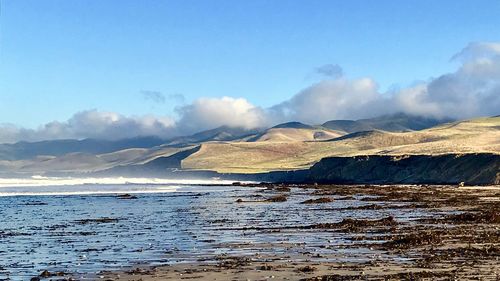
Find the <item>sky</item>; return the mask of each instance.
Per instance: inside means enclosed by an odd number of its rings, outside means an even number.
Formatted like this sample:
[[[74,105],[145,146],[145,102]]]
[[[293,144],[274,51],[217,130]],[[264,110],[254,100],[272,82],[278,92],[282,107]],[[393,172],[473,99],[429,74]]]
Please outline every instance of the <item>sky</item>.
[[[1,0],[0,31],[0,142],[62,138],[115,138],[154,135],[165,137],[190,133],[223,125],[251,128],[267,126],[286,121],[298,121],[318,124],[331,119],[356,119],[399,111],[426,116],[462,118],[498,114],[500,90],[500,44],[500,1],[439,1],[423,0],[335,1],[331,0],[291,1],[270,0],[232,1],[74,0]]]

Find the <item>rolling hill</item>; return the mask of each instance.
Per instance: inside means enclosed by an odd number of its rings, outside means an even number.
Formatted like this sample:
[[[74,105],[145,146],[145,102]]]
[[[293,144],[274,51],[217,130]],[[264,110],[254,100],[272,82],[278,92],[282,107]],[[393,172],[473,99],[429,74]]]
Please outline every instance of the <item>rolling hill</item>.
[[[322,158],[333,156],[422,154],[433,155],[452,153],[476,153],[481,152],[499,154],[500,150],[500,117],[491,117],[450,123],[419,131],[401,132],[373,131],[359,132],[346,135],[327,141],[305,142],[229,142],[207,143],[201,144],[200,150],[182,161],[182,167],[186,169],[209,170],[228,173],[252,173],[282,170],[304,169],[309,167]]]
[[[343,135],[344,133],[328,129],[321,127],[316,127],[298,122],[290,122],[277,125],[259,134],[248,139],[247,141],[252,142],[285,142],[308,141],[315,141],[333,139]]]
[[[189,136],[163,140],[148,138],[114,142],[90,140],[74,141],[52,141],[33,143],[21,143],[10,145],[0,145],[4,158],[0,159],[0,173],[40,174],[53,172],[84,173],[106,171],[121,171],[126,175],[127,171],[144,172],[148,170],[162,171],[168,168],[190,171],[213,171],[227,173],[257,173],[273,171],[287,171],[299,169],[307,169],[325,157],[350,157],[364,155],[431,155],[481,153],[500,154],[500,117],[483,118],[440,124],[431,128],[416,130],[419,126],[428,126],[424,119],[409,122],[406,114],[397,116],[376,118],[370,121],[336,121],[337,130],[295,122],[284,123],[265,130],[248,130],[236,128],[222,127],[202,132]],[[391,129],[387,130],[376,129],[364,130],[368,125]]]
[[[262,130],[258,129],[253,129],[253,130],[242,128],[234,128],[227,126],[222,126],[217,128],[200,132],[189,136],[176,137],[165,142],[164,145],[174,146],[175,145],[179,145],[183,146],[193,144],[198,144],[203,142],[214,141],[230,141],[242,139],[253,136],[257,134]]]
[[[446,118],[440,119],[409,115],[404,113],[395,113],[397,114],[385,115],[369,119],[351,120],[334,120],[323,123],[322,126],[329,129],[350,133],[373,130],[380,130],[394,132],[399,132],[420,130],[432,127],[444,123],[453,121],[452,119]]]
[[[163,144],[166,141],[157,137],[136,137],[138,138],[125,139],[113,141],[111,140],[103,140],[91,139],[75,140],[71,139],[67,140],[50,140],[35,142],[26,142],[24,141],[11,144],[0,144],[0,160],[15,160],[30,159],[41,155],[60,156],[71,153],[80,153],[99,154],[112,152],[132,148],[149,148]]]

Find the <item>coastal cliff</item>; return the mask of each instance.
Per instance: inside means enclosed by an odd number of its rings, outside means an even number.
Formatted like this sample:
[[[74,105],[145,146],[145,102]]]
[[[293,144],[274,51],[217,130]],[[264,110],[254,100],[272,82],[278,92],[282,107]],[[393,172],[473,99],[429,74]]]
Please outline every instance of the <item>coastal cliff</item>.
[[[463,182],[467,184],[500,184],[500,155],[487,153],[468,154],[424,155],[410,155],[396,156],[380,155],[345,157],[329,157],[321,160],[310,168],[304,182],[333,183],[365,183],[388,184],[400,183],[417,184],[455,184]]]

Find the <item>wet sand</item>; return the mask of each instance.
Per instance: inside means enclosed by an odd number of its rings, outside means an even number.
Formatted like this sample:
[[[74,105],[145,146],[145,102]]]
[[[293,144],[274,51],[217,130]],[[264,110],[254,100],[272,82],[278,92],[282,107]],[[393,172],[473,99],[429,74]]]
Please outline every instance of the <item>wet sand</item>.
[[[284,241],[269,243],[257,238],[253,241],[244,243],[230,243],[213,247],[238,249],[238,255],[227,253],[216,254],[197,260],[153,267],[146,265],[134,266],[121,271],[103,271],[93,276],[87,275],[63,277],[67,279],[134,280],[344,280],[500,280],[500,187],[412,186],[377,186],[365,185],[359,186],[309,185],[299,186],[269,185],[254,185],[265,190],[259,190],[245,198],[234,198],[234,204],[242,207],[248,204],[282,204],[297,196],[307,199],[295,204],[309,205],[309,210],[326,214],[333,211],[351,212],[373,210],[377,216],[360,218],[355,216],[337,221],[329,221],[309,223],[305,220],[292,225],[268,222],[265,226],[249,224],[242,227],[226,226],[223,221],[213,231],[234,231],[234,235],[264,236],[269,235],[282,235]],[[366,204],[340,207],[333,207],[332,203],[355,198]],[[302,242],[287,243],[286,237],[297,236],[308,237]],[[395,210],[406,210],[407,217],[394,217],[388,214]],[[326,239],[310,240],[315,236]]]

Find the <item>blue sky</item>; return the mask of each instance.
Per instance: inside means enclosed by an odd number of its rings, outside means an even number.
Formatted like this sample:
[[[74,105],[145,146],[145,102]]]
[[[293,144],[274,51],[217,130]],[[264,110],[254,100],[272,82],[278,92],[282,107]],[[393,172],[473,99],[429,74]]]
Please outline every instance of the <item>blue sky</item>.
[[[202,1],[52,0],[3,0],[0,21],[0,123],[10,123],[31,128],[55,120],[66,120],[79,111],[93,109],[120,113],[128,116],[149,114],[176,116],[175,106],[182,106],[180,99],[169,99],[169,95],[183,95],[185,105],[201,97],[242,97],[255,106],[266,108],[286,100],[321,79],[313,69],[326,64],[339,64],[349,79],[369,77],[375,81],[382,93],[388,89],[408,86],[456,70],[460,63],[449,59],[472,42],[494,42],[500,39],[500,1],[433,1],[429,0],[407,1],[278,1]],[[161,92],[166,98],[164,104],[145,99],[141,91]]]

